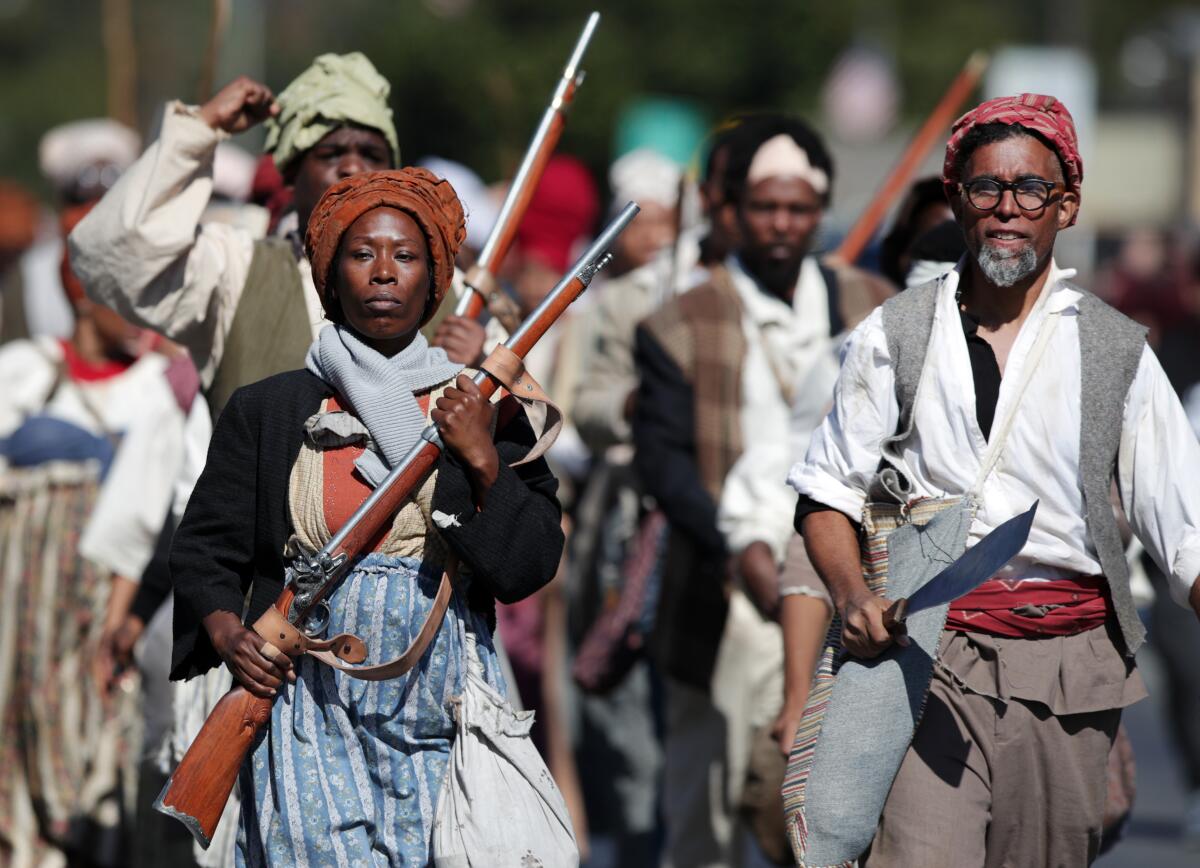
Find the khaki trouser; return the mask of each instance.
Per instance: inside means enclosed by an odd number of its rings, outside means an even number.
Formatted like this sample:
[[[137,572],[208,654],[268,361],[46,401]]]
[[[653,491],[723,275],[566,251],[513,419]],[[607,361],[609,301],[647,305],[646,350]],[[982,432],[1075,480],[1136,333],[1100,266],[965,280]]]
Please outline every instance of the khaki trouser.
[[[738,820],[738,808],[746,778],[753,738],[757,730],[773,721],[783,702],[783,647],[780,626],[763,618],[740,590],[733,591],[709,694],[668,678],[664,795],[667,840],[664,865],[670,868],[694,868],[745,864],[744,853],[755,849]]]
[[[1098,854],[1106,792],[1107,758],[1120,720],[1121,708],[1055,717],[1044,705],[1013,699],[1006,703],[962,689],[941,667],[936,667],[923,717],[885,804],[876,836],[861,864],[866,868],[940,868],[1071,868],[1090,864]]]

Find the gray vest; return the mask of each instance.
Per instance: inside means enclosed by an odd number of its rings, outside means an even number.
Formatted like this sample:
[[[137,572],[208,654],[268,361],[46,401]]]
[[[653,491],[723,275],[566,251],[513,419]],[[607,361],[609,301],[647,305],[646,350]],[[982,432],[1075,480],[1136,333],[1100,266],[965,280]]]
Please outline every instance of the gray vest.
[[[1079,322],[1081,365],[1081,428],[1079,476],[1086,513],[1086,526],[1108,584],[1127,653],[1131,657],[1143,642],[1145,633],[1131,596],[1128,567],[1118,526],[1109,500],[1122,428],[1125,400],[1137,370],[1145,342],[1146,330],[1089,293],[1074,286],[1070,287],[1081,292]],[[940,279],[894,296],[882,305],[883,326],[894,370],[900,417],[898,430],[902,439],[911,428],[914,399],[930,339]]]
[[[303,294],[305,290],[291,244],[284,239],[272,238],[257,241],[243,291],[234,315],[221,358],[212,382],[206,393],[213,419],[217,419],[222,409],[236,389],[275,374],[304,367],[306,354],[313,338]]]

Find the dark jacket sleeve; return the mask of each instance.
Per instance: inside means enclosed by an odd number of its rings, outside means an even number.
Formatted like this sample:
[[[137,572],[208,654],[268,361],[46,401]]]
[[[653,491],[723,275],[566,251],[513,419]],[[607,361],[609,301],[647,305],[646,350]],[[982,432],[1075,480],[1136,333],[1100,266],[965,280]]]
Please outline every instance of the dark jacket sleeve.
[[[719,555],[725,552],[724,540],[717,527],[717,505],[703,484],[695,458],[694,403],[693,390],[676,364],[644,328],[638,327],[635,337],[635,362],[639,375],[639,386],[632,422],[635,450],[635,466],[648,492],[654,497],[672,525],[685,534],[703,551]]]
[[[241,616],[244,600],[252,580],[255,545],[258,462],[258,427],[249,416],[251,405],[242,389],[232,395],[214,430],[204,469],[195,487],[170,549],[170,568],[176,599],[176,657],[203,648],[200,658],[211,654],[200,620],[219,609]]]
[[[495,435],[501,471],[482,511],[475,508],[466,471],[448,450],[440,457],[432,504],[434,510],[454,517],[456,524],[438,529],[454,551],[500,603],[511,603],[527,597],[551,581],[557,571],[565,542],[561,528],[561,511],[556,495],[557,481],[542,457],[516,468],[508,466],[526,456],[536,440],[524,413],[519,413]]]
[[[131,605],[130,612],[140,618],[144,623],[148,623],[171,592],[171,580],[168,560],[171,541],[177,524],[172,514],[168,513],[155,545],[154,551],[150,561],[142,575],[136,595]]]

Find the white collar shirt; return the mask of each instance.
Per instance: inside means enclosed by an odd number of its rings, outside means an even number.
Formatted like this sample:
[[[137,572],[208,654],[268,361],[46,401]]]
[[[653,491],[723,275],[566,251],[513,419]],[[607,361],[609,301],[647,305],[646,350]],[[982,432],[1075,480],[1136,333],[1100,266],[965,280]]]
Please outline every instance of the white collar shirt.
[[[1101,566],[1086,528],[1080,469],[1081,367],[1078,322],[1080,292],[1066,282],[1075,272],[1052,266],[1042,297],[1022,325],[1007,362],[1000,387],[992,436],[999,435],[1005,415],[1016,405],[1008,440],[994,468],[982,482],[968,544],[973,544],[1001,523],[1040,501],[1027,545],[1000,575],[1009,578],[1035,579],[1098,574]],[[1123,506],[1135,533],[1171,580],[1176,596],[1185,597],[1200,569],[1200,446],[1177,397],[1152,351],[1146,346],[1126,399],[1116,473]],[[798,491],[859,521],[867,490],[879,461],[881,441],[898,429],[894,375],[879,308],[847,338],[832,409],[813,437],[804,462],[794,465],[788,479]],[[972,371],[955,296],[960,275],[957,269],[942,277],[921,386],[914,404],[914,433],[902,454],[915,497],[958,497],[971,491],[989,445],[977,423]],[[1018,394],[1036,337],[1047,316],[1057,320],[1039,364],[1032,370],[1023,396]]]
[[[792,530],[796,496],[785,482],[787,469],[825,413],[837,371],[835,338],[831,338],[827,287],[814,257],[804,259],[791,304],[763,290],[733,256],[725,263],[741,302],[746,351],[741,372],[742,398],[739,417],[744,450],[724,481],[718,512],[718,525],[731,552],[738,552],[754,541],[766,542],[780,563]]]

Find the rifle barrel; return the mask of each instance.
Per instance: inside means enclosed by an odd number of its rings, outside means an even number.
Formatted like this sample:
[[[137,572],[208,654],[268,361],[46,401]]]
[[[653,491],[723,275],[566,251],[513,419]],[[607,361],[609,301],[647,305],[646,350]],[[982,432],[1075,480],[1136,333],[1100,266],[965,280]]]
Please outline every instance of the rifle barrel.
[[[592,12],[584,26],[555,88],[550,104],[544,112],[508,190],[493,227],[479,255],[478,264],[494,275],[515,234],[516,229],[533,194],[532,184],[536,184],[565,126],[565,114],[583,77],[579,67],[600,19],[599,12]],[[483,299],[478,287],[468,287],[459,300],[455,310],[455,315],[473,317],[482,309]]]

